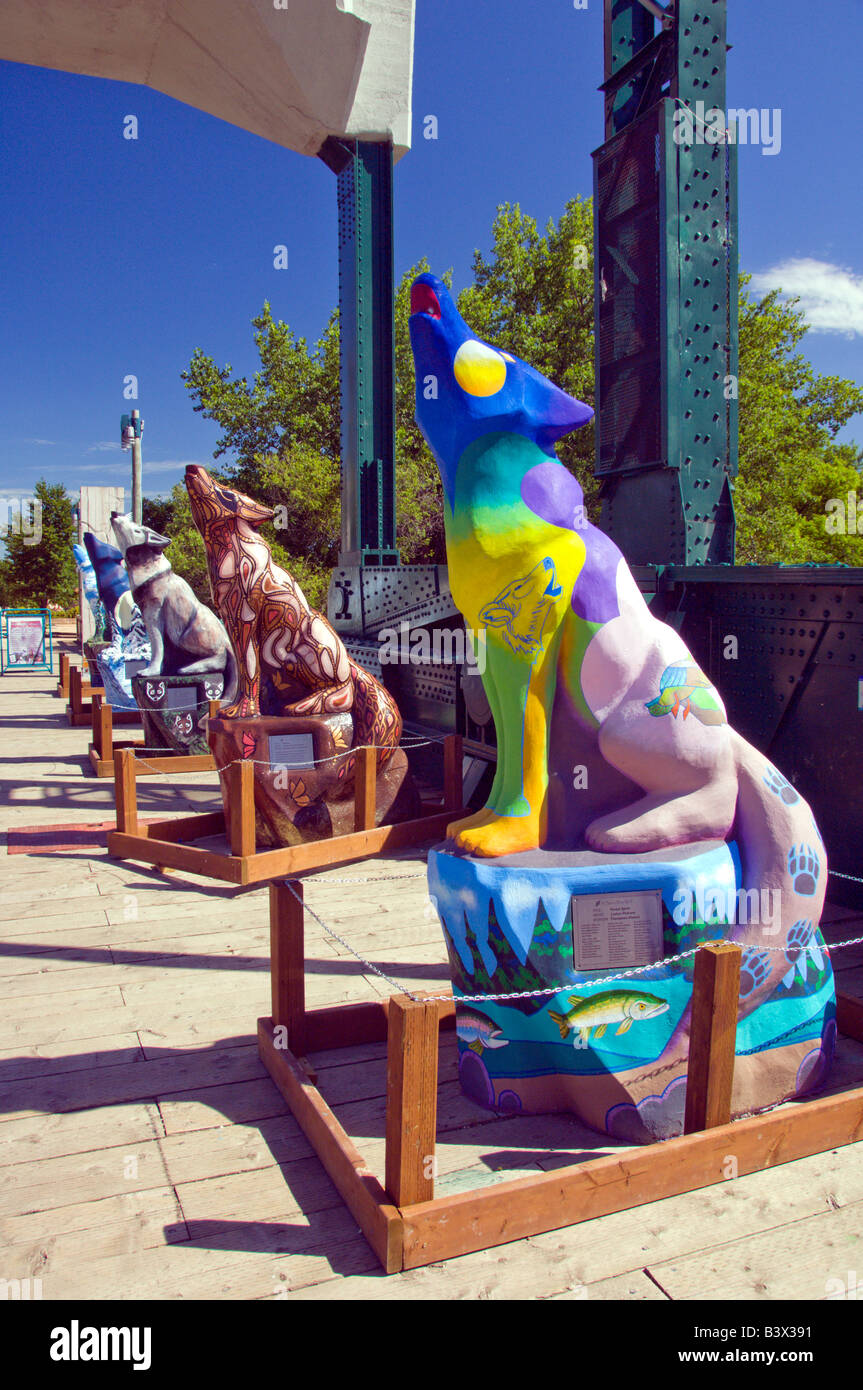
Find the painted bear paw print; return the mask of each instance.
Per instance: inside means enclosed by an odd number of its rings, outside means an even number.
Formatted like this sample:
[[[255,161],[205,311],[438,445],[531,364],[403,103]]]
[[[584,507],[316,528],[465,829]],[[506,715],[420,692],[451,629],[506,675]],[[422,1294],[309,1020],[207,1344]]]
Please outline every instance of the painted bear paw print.
[[[746,948],[741,959],[740,986],[740,998],[745,999],[767,980],[770,974],[771,964],[770,955],[766,952]]]
[[[774,766],[768,764],[768,768],[764,775],[764,781],[769,790],[779,797],[787,805],[792,805],[799,801],[799,794]]]
[[[816,892],[819,873],[819,860],[814,850],[808,845],[801,843],[799,847],[793,845],[788,855],[788,870],[793,882],[794,891],[803,896],[813,896]]]
[[[789,967],[781,982],[787,988],[792,989],[797,973],[805,984],[808,978],[808,962],[810,958],[818,970],[824,969],[824,958],[816,937],[814,924],[808,920],[798,920],[789,930],[785,951],[785,957]]]

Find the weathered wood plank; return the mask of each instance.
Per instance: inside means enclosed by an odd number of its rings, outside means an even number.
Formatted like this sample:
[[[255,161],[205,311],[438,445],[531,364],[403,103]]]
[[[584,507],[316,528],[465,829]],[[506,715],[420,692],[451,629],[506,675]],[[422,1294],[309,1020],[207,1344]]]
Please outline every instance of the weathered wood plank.
[[[376,804],[377,751],[374,747],[362,747],[356,750],[355,783],[355,803],[354,830],[360,832],[375,827]]]
[[[255,845],[254,766],[248,761],[240,761],[232,763],[226,773],[229,788],[227,798],[229,816],[228,835],[232,855],[241,858],[254,855]],[[209,833],[202,825],[199,834]]]
[[[298,880],[290,883],[282,882],[273,884],[269,887],[271,1006],[273,1024],[287,1027],[289,1045],[295,1056],[304,1056],[307,1048],[306,1036],[305,967],[303,884]]]
[[[413,1000],[406,996],[393,996],[388,1003],[388,1033],[385,1188],[392,1202],[398,1207],[431,1200],[434,1194],[434,1165],[437,1111],[438,1055],[438,1011],[435,1003]]]
[[[696,954],[691,1006],[692,1010],[686,1090],[684,1133],[688,1134],[730,1123],[734,1069],[742,947],[730,942],[702,946]]]

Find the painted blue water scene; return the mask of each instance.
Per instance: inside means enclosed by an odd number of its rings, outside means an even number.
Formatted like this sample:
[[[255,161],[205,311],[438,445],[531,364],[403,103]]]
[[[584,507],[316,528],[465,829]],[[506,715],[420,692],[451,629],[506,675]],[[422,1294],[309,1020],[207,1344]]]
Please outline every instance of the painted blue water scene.
[[[741,891],[740,858],[734,841],[686,847],[633,861],[624,856],[531,854],[484,862],[438,849],[429,854],[429,889],[445,933],[457,1003],[457,1029],[462,1087],[477,1103],[509,1113],[573,1109],[596,1127],[641,1142],[681,1132],[685,1099],[685,1070],[662,1078],[663,1060],[688,1024],[696,947],[752,925],[739,921],[745,910],[757,917],[762,945],[746,946],[742,958],[740,993],[742,1003],[771,976],[772,899],[749,901]],[[794,1048],[790,1090],[799,1095],[816,1088],[827,1075],[835,1041],[835,994],[831,964],[821,935],[810,919],[794,927],[782,949],[784,970],[776,986],[759,1008],[740,1020],[736,1051],[740,1057]],[[603,900],[598,920],[614,919],[614,905],[623,902],[631,917],[652,894],[658,898],[657,931],[641,945],[655,945],[642,966],[620,958],[595,971],[575,968],[581,905]]]

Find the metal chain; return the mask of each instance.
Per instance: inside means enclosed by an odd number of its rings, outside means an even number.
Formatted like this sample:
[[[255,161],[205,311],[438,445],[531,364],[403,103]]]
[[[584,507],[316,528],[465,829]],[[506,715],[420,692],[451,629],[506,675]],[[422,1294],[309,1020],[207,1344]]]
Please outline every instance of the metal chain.
[[[580,983],[605,985],[623,980],[676,963],[695,955],[701,949],[700,945],[641,967],[632,968],[613,975],[605,975],[600,979],[582,982],[575,980],[568,984],[512,993],[496,994],[458,995],[456,1003],[471,1003],[505,1001],[556,995]],[[389,978],[376,966],[364,958],[346,941],[331,929],[297,891],[290,880],[283,880],[295,898],[310,914],[326,934],[336,940],[362,965],[376,974],[399,992],[406,995],[414,1002],[418,1002],[418,996]],[[856,944],[863,944],[863,936],[824,946],[829,957],[832,951]],[[317,880],[319,882],[342,883],[384,881],[394,881],[386,875],[372,879]],[[452,999],[452,995],[433,996],[423,995],[424,1000],[430,1002],[446,1002]],[[757,948],[767,952],[787,952],[787,946],[765,946]],[[396,876],[403,879],[424,878],[425,874]],[[792,949],[802,950],[806,947]]]
[[[363,884],[378,882],[396,882],[410,880],[426,879],[427,875],[424,873],[400,875],[396,876],[390,875],[344,878],[317,878],[310,880],[319,886]]]
[[[238,758],[221,767],[186,771],[179,775],[186,777],[209,775],[215,772],[221,774],[233,766],[244,763],[249,765],[288,770],[299,773],[326,763],[334,763],[337,759],[351,756],[364,748],[373,748],[378,751],[387,745],[358,745],[349,749],[340,750],[329,757],[318,759],[313,759],[303,767],[289,769],[287,764],[249,758],[245,759]],[[137,760],[145,767],[149,767],[151,772],[160,776],[175,776],[172,769],[159,769],[151,766],[145,758]],[[416,743],[406,744],[402,742],[391,751],[400,748],[412,749],[432,744],[435,740],[426,740]],[[165,756],[172,755],[171,749],[165,749]]]
[[[296,890],[290,880],[284,880],[285,884],[302,908],[306,909],[326,934],[337,941],[362,964],[381,978],[399,994],[407,994],[413,1002],[418,1002],[417,997],[389,977],[375,965],[366,961],[342,938],[323,922],[319,916],[304,900]]]

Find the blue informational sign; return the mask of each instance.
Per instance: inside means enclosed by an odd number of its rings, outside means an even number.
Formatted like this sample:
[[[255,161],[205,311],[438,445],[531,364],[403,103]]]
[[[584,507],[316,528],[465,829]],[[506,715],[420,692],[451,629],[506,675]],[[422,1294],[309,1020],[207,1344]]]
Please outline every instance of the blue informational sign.
[[[42,670],[53,672],[53,652],[51,614],[49,610],[33,609],[2,609],[2,641],[0,645],[0,665],[3,673],[22,670]]]

